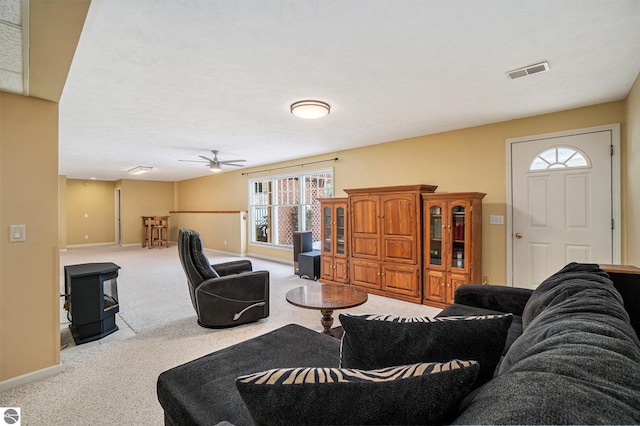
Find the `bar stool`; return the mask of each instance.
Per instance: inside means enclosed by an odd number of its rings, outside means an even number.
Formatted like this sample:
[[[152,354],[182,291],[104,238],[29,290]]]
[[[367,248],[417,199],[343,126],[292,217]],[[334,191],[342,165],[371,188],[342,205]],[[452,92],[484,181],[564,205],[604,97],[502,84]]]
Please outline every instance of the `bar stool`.
[[[153,235],[154,217],[143,216],[143,233],[142,237],[143,239],[142,243],[142,247],[146,246],[150,249],[152,245]]]
[[[156,216],[153,218],[152,237],[152,246],[157,240],[159,249],[162,245],[164,239],[167,248],[169,246],[168,227],[167,218],[162,216]]]

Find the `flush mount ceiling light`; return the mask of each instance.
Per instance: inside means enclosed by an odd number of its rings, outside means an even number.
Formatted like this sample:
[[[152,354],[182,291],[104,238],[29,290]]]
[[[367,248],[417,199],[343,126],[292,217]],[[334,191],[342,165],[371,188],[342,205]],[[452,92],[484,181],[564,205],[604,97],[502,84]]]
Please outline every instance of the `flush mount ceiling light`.
[[[326,116],[330,113],[330,105],[324,102],[315,100],[304,100],[293,103],[290,108],[292,114],[300,118],[309,119],[315,119],[320,118]]]
[[[545,61],[536,64],[510,71],[506,73],[510,79],[514,79],[534,74],[549,71],[549,65],[547,61]]]
[[[129,174],[138,175],[146,173],[152,171],[153,167],[145,166],[138,166],[128,170],[128,172]]]

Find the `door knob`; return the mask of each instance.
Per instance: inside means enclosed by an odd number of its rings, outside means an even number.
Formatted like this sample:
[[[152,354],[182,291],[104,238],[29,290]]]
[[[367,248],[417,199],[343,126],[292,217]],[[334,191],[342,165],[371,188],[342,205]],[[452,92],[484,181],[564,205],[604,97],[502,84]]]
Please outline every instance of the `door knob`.
[[[521,237],[522,239],[522,235],[521,233],[517,233],[515,234],[516,238],[520,239]]]

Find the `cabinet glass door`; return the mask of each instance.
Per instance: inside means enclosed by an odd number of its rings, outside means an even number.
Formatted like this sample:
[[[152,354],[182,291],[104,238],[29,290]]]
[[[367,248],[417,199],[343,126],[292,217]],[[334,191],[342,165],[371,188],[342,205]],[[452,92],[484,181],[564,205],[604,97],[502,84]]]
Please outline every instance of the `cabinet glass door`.
[[[336,254],[345,254],[345,208],[340,206],[336,208]]]
[[[442,239],[442,232],[443,228],[442,217],[442,206],[431,206],[429,210],[430,226],[429,237],[430,241],[429,245],[430,249],[430,258],[429,263],[432,265],[442,266],[442,252],[443,248]]]
[[[322,213],[323,235],[323,252],[327,253],[331,253],[332,249],[332,236],[331,232],[332,224],[332,220],[331,207],[324,207]]]
[[[451,257],[451,266],[454,268],[465,268],[465,230],[466,210],[464,206],[458,205],[453,205],[451,211],[452,215],[451,220],[451,238],[452,244]]]

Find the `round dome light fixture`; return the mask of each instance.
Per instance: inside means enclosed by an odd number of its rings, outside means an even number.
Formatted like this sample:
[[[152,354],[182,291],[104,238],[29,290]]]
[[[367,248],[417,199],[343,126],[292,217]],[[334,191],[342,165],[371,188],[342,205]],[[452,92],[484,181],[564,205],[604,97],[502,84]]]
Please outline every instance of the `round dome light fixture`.
[[[300,118],[309,119],[315,119],[320,118],[326,116],[330,113],[330,105],[324,102],[315,100],[304,100],[293,103],[290,108],[292,114]]]

